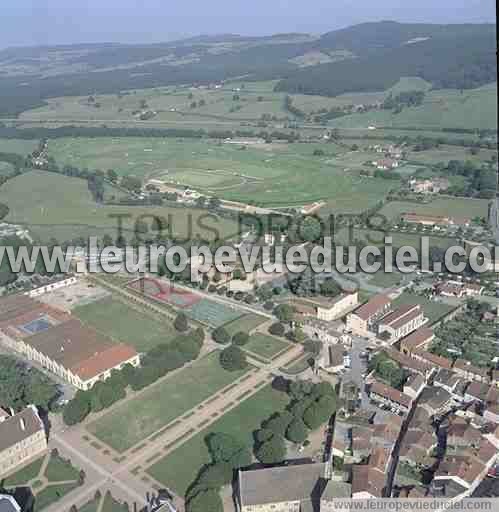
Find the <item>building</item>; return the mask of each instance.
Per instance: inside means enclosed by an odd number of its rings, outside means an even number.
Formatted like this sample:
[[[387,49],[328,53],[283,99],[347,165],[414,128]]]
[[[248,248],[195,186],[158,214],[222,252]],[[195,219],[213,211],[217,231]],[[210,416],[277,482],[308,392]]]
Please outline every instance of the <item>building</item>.
[[[486,383],[490,382],[489,374],[488,373],[488,369],[484,368],[480,368],[473,365],[468,361],[461,359],[457,359],[454,364],[453,367],[454,372],[458,374],[462,378],[466,380],[471,380],[479,382]]]
[[[448,412],[451,408],[453,404],[453,400],[452,395],[442,388],[428,386],[422,392],[419,399],[419,406],[425,410],[432,417],[442,415]]]
[[[411,355],[412,358],[418,361],[423,362],[430,365],[434,368],[441,368],[449,370],[452,368],[452,361],[448,359],[426,351],[420,349],[416,349]]]
[[[410,354],[417,349],[427,350],[435,337],[434,333],[432,329],[425,327],[423,327],[418,329],[406,337],[401,340],[400,345],[400,350],[405,354]]]
[[[81,390],[88,390],[97,382],[107,379],[111,375],[111,371],[121,369],[126,363],[137,367],[140,362],[140,357],[133,347],[121,343],[117,343],[84,326],[77,320],[69,320],[58,325],[44,330],[26,338],[17,340],[16,350]]]
[[[5,494],[0,493],[0,512],[21,512],[21,508],[15,498],[11,495]]]
[[[453,218],[445,216],[429,215],[420,214],[412,212],[408,212],[401,215],[401,220],[406,223],[411,224],[420,224],[424,226],[428,226],[432,227],[439,226],[443,227],[462,226],[469,226],[471,221],[468,219],[461,219]]]
[[[302,328],[304,332],[309,338],[319,340],[325,343],[333,344],[342,343],[347,346],[351,346],[351,336],[347,334],[343,334],[337,331],[331,323],[313,318],[305,318],[302,324]]]
[[[386,171],[387,170],[391,170],[399,167],[399,163],[396,159],[386,158],[383,158],[372,161],[372,165],[377,169]]]
[[[317,367],[329,373],[337,373],[345,368],[345,357],[347,353],[344,346],[341,344],[324,344],[321,353],[317,359]]]
[[[437,194],[444,190],[446,190],[449,188],[450,184],[449,180],[442,178],[435,178],[431,179],[424,179],[420,180],[416,179],[409,180],[409,185],[412,192],[416,193],[427,194]]]
[[[455,297],[459,298],[479,296],[483,294],[485,287],[477,284],[469,283],[463,283],[459,281],[444,281],[436,284],[434,288],[435,292],[439,295],[447,297]]]
[[[425,378],[421,374],[412,373],[408,378],[403,388],[403,393],[409,396],[413,399],[415,399],[420,395],[426,384]]]
[[[437,446],[437,438],[425,430],[418,428],[409,428],[402,441],[399,454],[399,461],[413,467],[420,469],[431,467],[435,463],[435,458],[430,455]]]
[[[496,403],[494,404],[487,405],[487,407],[483,414],[484,419],[489,422],[497,424],[499,424],[499,404]]]
[[[376,322],[390,310],[391,302],[390,298],[385,295],[381,294],[373,297],[369,301],[358,308],[347,317],[347,329],[351,330],[354,334],[365,337],[371,337],[375,335],[374,329]]]
[[[311,510],[317,510],[320,505],[320,500],[328,482],[324,477],[326,466],[325,462],[317,464],[303,464],[244,471],[240,470],[238,474],[239,491],[238,496],[239,512],[299,512],[306,509]]]
[[[458,393],[459,384],[462,382],[458,375],[450,370],[444,368],[440,368],[435,375],[433,380],[433,384],[438,387],[442,388],[452,395],[457,395]]]
[[[337,512],[336,503],[333,501],[336,499],[347,499],[351,498],[352,492],[352,485],[348,483],[344,482],[334,481],[329,481],[326,486],[324,493],[321,497],[320,504],[320,512]]]
[[[396,389],[376,381],[370,386],[370,398],[377,403],[388,406],[399,413],[407,413],[410,409],[412,402],[412,398]]]
[[[479,448],[482,438],[480,431],[473,427],[463,418],[456,416],[452,416],[449,421],[449,425],[447,429],[447,447],[460,448],[465,448],[470,447]]]
[[[430,377],[434,369],[433,365],[428,362],[411,357],[404,354],[391,347],[388,347],[383,350],[390,358],[396,362],[402,367],[407,369],[414,373],[418,374],[424,377],[425,381]]]
[[[420,304],[413,304],[411,305],[404,305],[398,308],[381,319],[379,323],[378,330],[379,336],[386,332],[389,337],[390,343],[394,343],[419,328],[427,322],[427,318],[424,317],[424,312]]]
[[[47,448],[47,439],[43,423],[39,416],[35,406],[31,405],[22,411],[16,414],[6,414],[4,411],[0,417],[0,479],[18,468],[31,459],[45,452]]]
[[[319,320],[332,321],[342,317],[353,309],[358,305],[358,292],[354,292],[352,293],[343,293],[329,300],[322,300],[318,302],[317,311],[317,317]]]
[[[386,484],[386,474],[379,469],[370,465],[354,465],[352,469],[352,498],[357,499],[374,499],[383,497]]]

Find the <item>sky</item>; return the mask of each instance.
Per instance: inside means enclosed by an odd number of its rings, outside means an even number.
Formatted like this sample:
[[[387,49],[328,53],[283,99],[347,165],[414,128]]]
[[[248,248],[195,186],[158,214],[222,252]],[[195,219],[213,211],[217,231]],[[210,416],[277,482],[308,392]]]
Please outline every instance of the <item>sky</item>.
[[[321,33],[366,21],[393,20],[406,22],[455,23],[495,22],[495,0],[241,0],[18,0],[0,0],[0,48],[11,46],[105,42],[144,43],[165,41],[180,37],[205,34],[236,33],[246,35],[263,35],[286,32]]]

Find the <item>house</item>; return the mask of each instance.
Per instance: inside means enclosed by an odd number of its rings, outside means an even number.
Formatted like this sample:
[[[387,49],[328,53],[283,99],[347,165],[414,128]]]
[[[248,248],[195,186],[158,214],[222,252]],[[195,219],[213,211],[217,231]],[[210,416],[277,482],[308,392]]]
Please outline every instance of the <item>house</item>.
[[[370,299],[369,301],[358,308],[347,317],[347,329],[351,330],[355,335],[366,337],[372,337],[375,335],[374,330],[375,323],[390,310],[391,303],[391,299],[385,295],[379,294]]]
[[[340,318],[355,308],[358,304],[358,292],[351,293],[343,293],[331,299],[317,299],[313,300],[317,303],[317,319],[329,322]]]
[[[395,342],[419,328],[427,322],[427,318],[424,317],[424,312],[420,304],[412,304],[410,305],[404,305],[398,308],[381,319],[378,326],[378,337],[385,333],[389,336],[389,342],[393,344]]]
[[[485,287],[477,284],[469,283],[463,283],[459,281],[444,281],[437,283],[434,287],[435,293],[442,296],[449,297],[455,297],[459,298],[479,296],[483,294]]]
[[[467,402],[472,402],[472,401],[485,403],[489,394],[490,389],[494,390],[494,388],[485,383],[473,381],[466,388],[464,397]]]
[[[337,504],[334,500],[340,499],[351,498],[352,492],[352,485],[348,483],[344,482],[334,481],[330,480],[332,481],[328,481],[324,492],[321,497],[320,502],[320,512],[337,512]]]
[[[418,374],[424,377],[425,381],[430,377],[434,369],[433,365],[423,360],[420,360],[413,357],[408,356],[402,353],[391,347],[388,347],[383,350],[391,359],[397,362],[400,366],[409,370],[414,373]]]
[[[481,462],[471,457],[463,456],[446,456],[441,462],[437,471],[434,476],[434,481],[436,482],[449,479],[454,481],[466,489],[470,492],[476,488],[488,472],[488,468]]]
[[[302,322],[302,329],[309,338],[319,340],[324,343],[333,344],[342,343],[347,346],[351,346],[351,336],[338,332],[331,323],[313,318],[305,318]]]
[[[373,425],[372,431],[371,442],[373,446],[380,447],[385,449],[392,450],[400,434],[403,422],[402,418],[399,415],[391,414],[384,419],[384,423]]]
[[[426,351],[420,349],[416,349],[411,355],[411,357],[419,361],[433,366],[433,368],[443,368],[449,370],[452,368],[452,361],[448,359]]]
[[[372,450],[372,439],[374,431],[373,426],[366,426],[354,425],[349,431],[350,445],[351,457],[353,462],[358,463],[369,456]]]
[[[383,497],[386,484],[386,474],[382,471],[369,465],[354,465],[352,468],[352,499],[370,499],[381,498]]]
[[[238,471],[238,499],[240,512],[283,512],[304,510],[306,506],[311,510],[317,510],[320,505],[320,499],[326,487],[327,481],[324,477],[326,467],[325,463],[301,464],[242,471]]]
[[[448,189],[450,185],[449,179],[441,178],[435,178],[433,179],[413,179],[409,181],[409,185],[412,192],[416,193],[427,194],[437,194],[444,190]]]
[[[0,479],[10,473],[35,457],[45,452],[47,448],[47,438],[43,423],[34,404],[27,407],[17,414],[8,414],[3,410],[0,419]]]
[[[468,361],[461,359],[457,359],[454,364],[453,369],[459,376],[466,380],[473,380],[479,382],[487,383],[491,381],[488,374],[488,369],[484,368],[480,368],[473,365]]]
[[[434,464],[435,460],[431,455],[432,452],[437,445],[437,438],[425,430],[417,428],[409,428],[401,444],[399,455],[400,462],[407,464],[413,467],[421,468],[430,467]]]
[[[431,417],[438,416],[444,414],[450,410],[453,403],[452,395],[442,388],[429,386],[422,391],[419,400],[419,406],[425,409]]]
[[[412,354],[413,351],[420,349],[427,350],[430,345],[435,337],[433,330],[429,328],[425,327],[421,327],[401,340],[400,345],[400,349],[402,353],[407,354]]]
[[[444,216],[432,215],[428,215],[420,214],[412,212],[406,212],[401,215],[401,220],[406,223],[411,224],[420,224],[424,226],[428,226],[432,227],[439,226],[447,227],[456,226],[469,226],[472,220],[465,218],[461,219]]]
[[[470,447],[479,447],[482,440],[482,436],[479,430],[473,427],[463,418],[456,416],[452,416],[449,421],[449,425],[447,429],[447,446],[450,447],[463,448]]]
[[[444,389],[452,395],[456,395],[461,380],[458,375],[450,370],[444,368],[440,368],[435,375],[433,380],[433,384]]]
[[[337,373],[344,369],[345,365],[345,356],[347,353],[344,346],[340,344],[324,344],[320,354],[316,361],[316,367],[333,374]]]
[[[487,405],[486,409],[483,414],[484,419],[490,422],[497,424],[499,424],[499,404],[495,403],[491,403],[493,404]]]
[[[389,406],[397,412],[408,413],[412,403],[412,398],[396,389],[376,381],[370,386],[370,398],[374,401],[380,404]]]
[[[380,158],[382,159],[377,159],[371,162],[373,166],[377,168],[379,170],[391,170],[399,167],[399,163],[396,159],[388,158]]]
[[[407,395],[413,399],[415,399],[420,395],[426,384],[425,378],[420,374],[412,373],[408,378],[403,388],[403,392]]]

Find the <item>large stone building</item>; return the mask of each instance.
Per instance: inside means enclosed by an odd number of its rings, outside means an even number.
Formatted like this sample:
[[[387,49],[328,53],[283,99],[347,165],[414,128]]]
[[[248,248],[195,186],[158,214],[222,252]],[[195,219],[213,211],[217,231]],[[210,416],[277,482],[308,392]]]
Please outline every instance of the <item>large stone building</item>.
[[[31,405],[16,415],[0,409],[0,480],[6,475],[11,473],[17,468],[38,455],[44,452],[47,448],[47,439],[43,423],[39,416],[35,406]]]
[[[416,330],[425,324],[427,320],[424,316],[424,312],[422,308],[419,304],[405,305],[400,307],[380,320],[378,330],[379,334],[386,333],[389,335],[389,342],[392,344]]]
[[[347,328],[353,332],[356,335],[367,337],[371,337],[375,335],[374,330],[376,322],[387,313],[389,312],[391,304],[390,298],[385,295],[379,294],[369,300],[369,301],[358,308],[347,317]]]

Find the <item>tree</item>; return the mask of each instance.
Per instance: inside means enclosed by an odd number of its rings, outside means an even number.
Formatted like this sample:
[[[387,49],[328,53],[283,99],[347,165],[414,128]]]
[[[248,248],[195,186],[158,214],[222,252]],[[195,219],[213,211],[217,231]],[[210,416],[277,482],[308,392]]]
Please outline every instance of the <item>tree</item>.
[[[220,355],[220,363],[223,368],[229,371],[236,371],[241,370],[247,367],[247,362],[245,353],[237,346],[231,345],[223,350]]]
[[[231,342],[235,345],[239,346],[243,346],[247,344],[249,340],[249,335],[245,332],[237,332],[233,337]]]
[[[251,465],[251,454],[246,446],[237,440],[231,435],[223,433],[215,433],[208,436],[206,440],[211,457],[215,463],[222,462],[228,463],[231,467],[235,469],[246,466]]]
[[[223,327],[217,327],[212,333],[212,337],[214,341],[220,344],[225,344],[229,343],[231,339],[229,334],[225,328]]]
[[[188,331],[189,327],[187,316],[183,313],[182,312],[177,315],[177,316],[174,322],[174,326],[176,330],[180,332],[184,332]]]
[[[308,431],[305,424],[301,418],[295,418],[290,424],[287,429],[286,434],[286,438],[292,442],[296,444],[302,444],[306,439],[308,435]]]
[[[287,304],[282,304],[277,306],[274,310],[274,314],[280,321],[284,323],[288,323],[292,321],[294,317],[295,310],[294,309],[291,305]]]
[[[281,462],[285,459],[286,455],[286,450],[283,438],[279,436],[273,436],[272,438],[260,445],[257,449],[255,453],[256,456],[259,461],[265,464],[275,464]]]
[[[273,432],[273,434],[282,437],[284,437],[286,431],[290,423],[293,419],[292,413],[285,411],[274,415],[265,423],[265,428]]]
[[[276,336],[280,336],[280,337],[284,336],[286,330],[284,325],[281,323],[277,322],[272,324],[269,328],[269,333]]]
[[[223,512],[223,504],[218,491],[213,489],[202,491],[199,492],[187,502],[186,507],[186,512]]]
[[[69,426],[74,425],[81,422],[88,415],[90,411],[90,404],[89,400],[88,395],[83,392],[78,391],[73,399],[68,402],[64,408],[63,413],[63,419],[65,423]]]
[[[320,286],[320,290],[322,295],[330,297],[334,297],[340,294],[342,290],[340,286],[331,278],[327,278]]]

